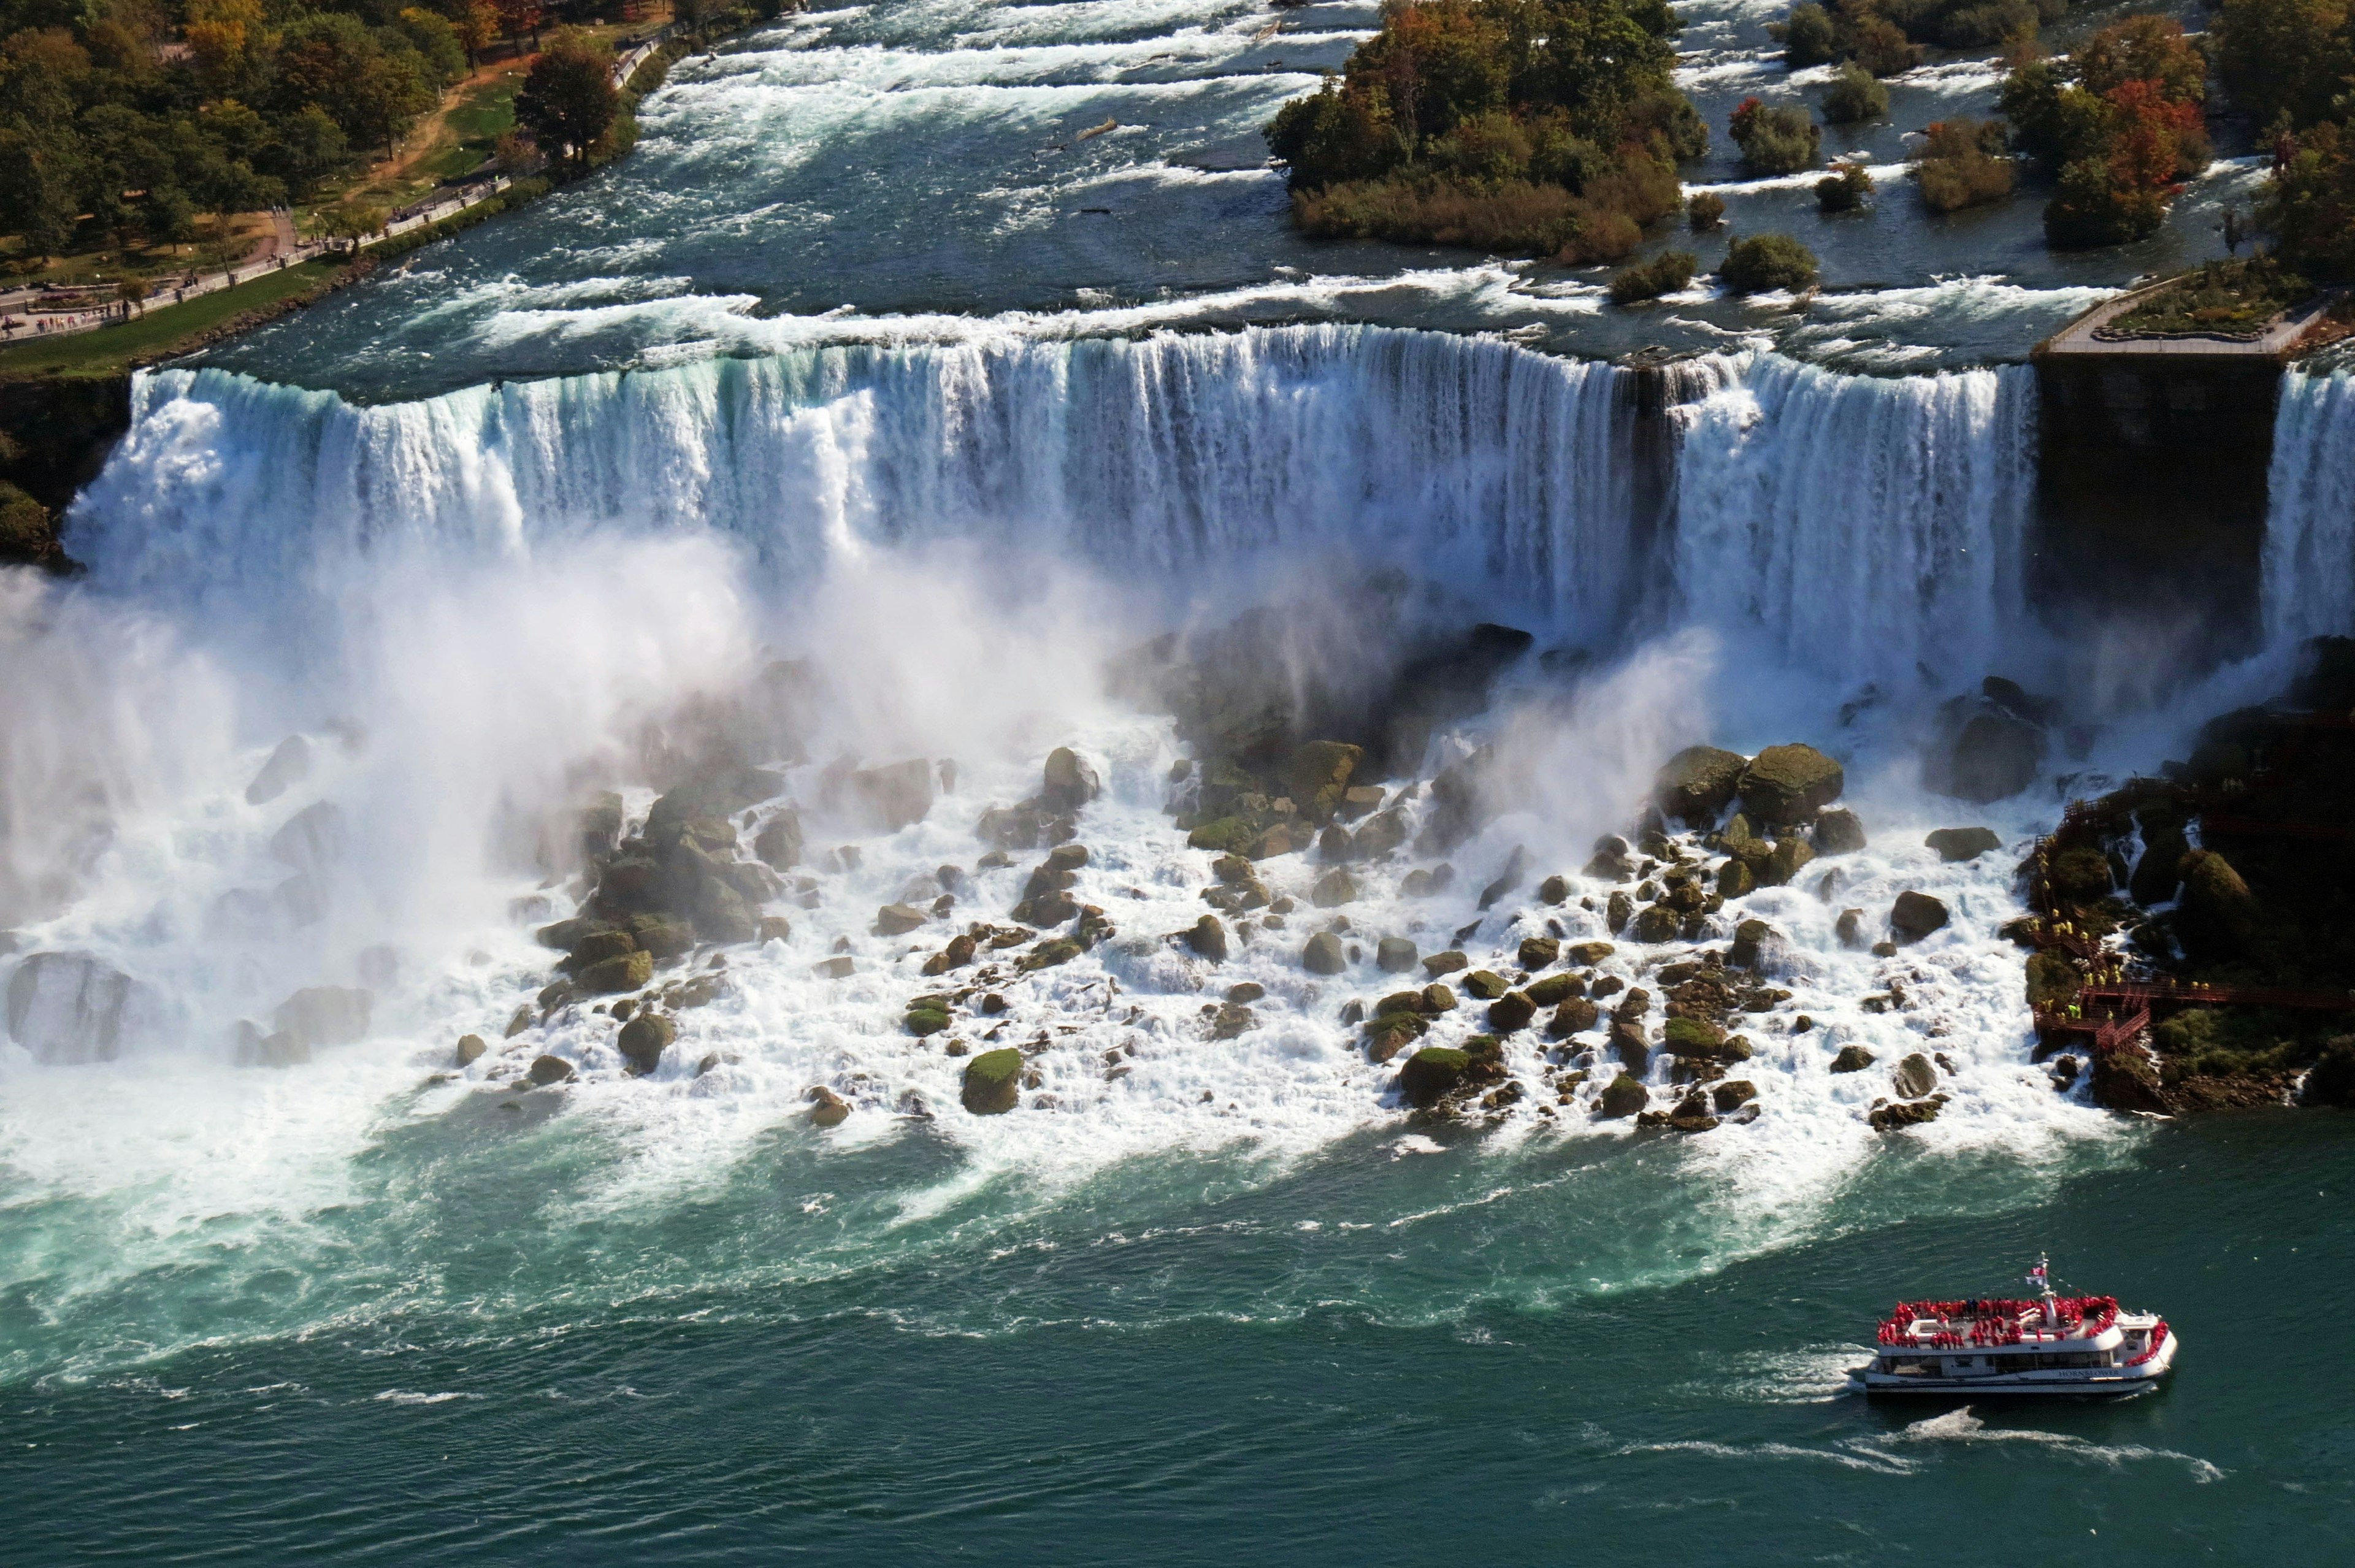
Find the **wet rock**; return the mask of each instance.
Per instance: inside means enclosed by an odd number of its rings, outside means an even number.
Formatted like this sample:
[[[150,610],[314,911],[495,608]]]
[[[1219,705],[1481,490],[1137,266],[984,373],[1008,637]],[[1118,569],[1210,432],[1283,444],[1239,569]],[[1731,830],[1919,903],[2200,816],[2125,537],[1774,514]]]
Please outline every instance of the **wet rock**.
[[[1387,936],[1380,939],[1378,944],[1376,960],[1378,967],[1387,973],[1403,973],[1415,967],[1418,962],[1418,953],[1414,942],[1403,937]]]
[[[581,968],[574,977],[576,985],[582,994],[598,995],[634,991],[645,986],[653,976],[653,954],[639,950],[614,955]]]
[[[1499,976],[1486,969],[1468,973],[1463,981],[1464,990],[1476,998],[1492,1001],[1502,997],[1509,988],[1508,984]]]
[[[638,947],[651,955],[657,962],[684,955],[693,948],[696,941],[694,928],[686,922],[659,915],[641,913],[629,917],[627,927]]]
[[[1198,955],[1214,963],[1224,962],[1229,955],[1229,937],[1223,923],[1213,914],[1203,914],[1186,936],[1187,944]]]
[[[753,942],[759,932],[759,918],[751,901],[727,882],[715,879],[701,885],[693,910],[695,931],[705,940],[725,943]]]
[[[1607,1031],[1607,1045],[1630,1072],[1640,1074],[1646,1071],[1652,1050],[1639,1022],[1614,1017]]]
[[[1864,945],[1864,912],[1860,909],[1843,909],[1836,923],[1835,931],[1837,938],[1844,947],[1856,948]]]
[[[1678,1059],[1722,1064],[1749,1060],[1753,1053],[1748,1042],[1740,1036],[1728,1037],[1715,1026],[1697,1018],[1682,1017],[1669,1019],[1664,1028],[1662,1049]]]
[[[1069,747],[1058,747],[1049,754],[1043,768],[1043,784],[1038,800],[1050,811],[1066,815],[1077,812],[1101,795],[1101,783],[1094,770]]]
[[[2063,902],[2081,905],[2091,904],[2108,895],[2114,887],[2112,866],[2107,857],[2093,847],[2079,847],[2060,851],[2050,859],[2048,874],[2052,891]]]
[[[1227,1002],[1248,1003],[1263,998],[1266,994],[1265,987],[1255,982],[1241,982],[1230,987],[1223,997]]]
[[[1402,1098],[1416,1107],[1427,1109],[1437,1104],[1450,1093],[1465,1084],[1472,1065],[1472,1057],[1462,1050],[1436,1046],[1419,1049],[1401,1067],[1397,1081]]]
[[[1621,932],[1628,923],[1634,913],[1636,906],[1633,899],[1625,891],[1617,891],[1609,895],[1606,905],[1606,927],[1614,933]]]
[[[665,1051],[677,1037],[677,1023],[669,1016],[650,1011],[638,1013],[623,1025],[615,1042],[630,1073],[641,1076],[655,1072]]]
[[[1632,880],[1637,873],[1636,862],[1630,857],[1627,841],[1616,836],[1605,836],[1596,841],[1592,857],[1584,869],[1584,875],[1610,881]]]
[[[245,798],[249,805],[264,805],[284,794],[287,789],[309,777],[312,761],[311,747],[306,738],[295,733],[283,738],[246,788]]]
[[[1468,959],[1462,951],[1451,950],[1429,955],[1422,961],[1426,973],[1434,977],[1461,971],[1467,967]]]
[[[1852,1073],[1868,1070],[1877,1061],[1873,1053],[1861,1046],[1851,1044],[1841,1048],[1831,1063],[1829,1071],[1834,1073]]]
[[[805,846],[805,837],[797,809],[788,807],[779,812],[762,827],[753,840],[753,851],[763,863],[779,871],[790,869],[800,864]]]
[[[1346,870],[1336,869],[1326,873],[1313,885],[1310,901],[1317,908],[1334,908],[1354,901],[1359,895],[1355,881]]]
[[[1312,823],[1324,824],[1335,816],[1348,790],[1348,781],[1364,755],[1362,747],[1337,741],[1316,741],[1295,749],[1284,769],[1284,782],[1288,795],[1301,813]]]
[[[305,1049],[357,1043],[368,1034],[373,997],[366,989],[335,987],[304,988],[293,994],[272,1013],[274,1029],[290,1035]]]
[[[1387,792],[1380,785],[1355,785],[1346,790],[1336,810],[1336,816],[1340,820],[1356,821],[1378,811],[1382,806]]]
[[[1311,973],[1324,975],[1338,974],[1347,966],[1342,945],[1335,933],[1327,932],[1312,934],[1303,948],[1302,964]]]
[[[1937,1076],[1935,1070],[1926,1055],[1920,1052],[1914,1052],[1903,1057],[1891,1076],[1895,1093],[1902,1099],[1920,1099],[1929,1094],[1936,1087]]]
[[[458,1067],[464,1068],[484,1056],[489,1051],[486,1042],[478,1035],[471,1033],[461,1037],[455,1050],[455,1062]]]
[[[1575,974],[1556,971],[1524,987],[1533,1002],[1541,1008],[1557,1006],[1566,999],[1584,995],[1584,984]]]
[[[527,1079],[533,1087],[546,1087],[571,1081],[576,1073],[571,1062],[552,1054],[543,1054],[534,1059],[527,1071]]]
[[[1838,797],[1844,787],[1844,773],[1839,763],[1809,745],[1789,744],[1767,748],[1750,762],[1740,781],[1739,791],[1745,815],[1769,827],[1785,827],[1805,822]]]
[[[1711,1093],[1711,1101],[1715,1110],[1721,1115],[1729,1114],[1755,1099],[1757,1092],[1753,1083],[1745,1080],[1731,1080],[1715,1086]]]
[[[1883,1104],[1872,1108],[1868,1115],[1868,1122],[1876,1131],[1891,1132],[1909,1126],[1924,1124],[1936,1118],[1948,1098],[1944,1095],[1936,1095],[1928,1099]]]
[[[1981,805],[2010,797],[2028,788],[2041,773],[2046,745],[2045,731],[2039,724],[2008,713],[1988,711],[1968,718],[1949,745],[1934,751],[1924,768],[1924,785],[1937,792]]]
[[[1757,880],[1764,886],[1785,886],[1793,881],[1803,868],[1812,861],[1815,852],[1807,840],[1794,835],[1778,839],[1764,864],[1757,869]]]
[[[880,905],[873,929],[877,935],[898,936],[921,928],[931,918],[925,912],[903,903]]]
[[[763,944],[772,941],[785,942],[790,940],[792,930],[790,920],[785,916],[766,915],[760,917],[756,940]]]
[[[1966,862],[2001,848],[2001,839],[1993,830],[1981,827],[1935,829],[1925,837],[1925,845],[1939,854],[1941,860],[1949,863]]]
[[[1817,855],[1828,857],[1859,852],[1867,848],[1867,837],[1860,818],[1849,808],[1833,808],[1822,812],[1817,818],[1811,836],[1813,849]]]
[[[1940,900],[1908,889],[1896,897],[1889,919],[1898,942],[1908,944],[1919,941],[1946,925],[1950,917],[1946,907]]]
[[[1726,899],[1743,897],[1756,890],[1758,883],[1757,875],[1750,864],[1742,859],[1729,859],[1719,868],[1716,877],[1719,897]]]
[[[1660,770],[1655,779],[1653,799],[1663,816],[1696,827],[1711,826],[1734,797],[1749,761],[1740,753],[1698,744],[1679,752]]]
[[[1596,1107],[1598,1115],[1605,1119],[1624,1119],[1636,1115],[1645,1109],[1649,1100],[1648,1091],[1643,1083],[1625,1072],[1617,1074],[1597,1097]]]
[[[2155,819],[2142,822],[2143,850],[2134,865],[2129,880],[2128,894],[2137,903],[2147,906],[2175,899],[2181,880],[2180,867],[2190,848],[2182,824],[2173,820]]]
[[[1400,809],[1393,807],[1368,817],[1353,835],[1355,852],[1359,859],[1377,859],[1395,852],[1405,844],[1409,830],[1406,817]]]
[[[1023,1058],[1019,1051],[1008,1048],[984,1052],[968,1060],[963,1075],[961,1097],[964,1109],[975,1115],[1000,1115],[1014,1110],[1018,1099]]]
[[[1317,852],[1320,859],[1330,864],[1346,864],[1357,859],[1355,843],[1349,833],[1338,825],[1327,825],[1317,837]]]
[[[1017,966],[1019,971],[1028,973],[1062,965],[1080,955],[1084,950],[1082,944],[1074,939],[1065,938],[1043,942],[1019,960]]]
[[[1527,1027],[1535,1019],[1537,1005],[1523,992],[1508,991],[1489,1005],[1487,1013],[1487,1023],[1501,1033],[1510,1033]]]
[[[347,833],[341,809],[330,801],[320,801],[295,815],[274,834],[269,842],[272,857],[300,872],[321,878],[343,859]]]
[[[2182,879],[2174,927],[2187,955],[2197,960],[2262,958],[2268,950],[2265,912],[2241,875],[2222,854],[2199,849],[2187,855],[2181,862]]]
[[[825,1129],[839,1125],[848,1118],[851,1106],[831,1089],[823,1085],[814,1085],[805,1091],[805,1099],[812,1104],[811,1120],[815,1126]]]
[[[1671,942],[1678,937],[1681,923],[1675,911],[1664,905],[1655,904],[1640,910],[1632,922],[1631,938],[1639,943],[1655,944]]]
[[[1565,1038],[1594,1028],[1600,1018],[1600,1011],[1594,1002],[1583,997],[1571,997],[1562,1001],[1555,1010],[1547,1026],[1547,1033],[1553,1038]]]
[[[504,1031],[503,1038],[512,1039],[530,1027],[533,1018],[533,1008],[528,1003],[519,1007],[512,1016]]]
[[[850,797],[870,825],[885,832],[896,832],[925,817],[934,799],[934,770],[930,759],[916,758],[877,768],[852,772],[846,781]]]
[[[249,1020],[240,1019],[235,1029],[235,1061],[240,1068],[269,1068],[281,1069],[305,1064],[312,1060],[311,1049],[286,1031],[266,1033]]]
[[[153,997],[126,975],[89,952],[45,951],[27,955],[10,976],[5,996],[9,1035],[42,1063],[63,1065],[113,1061],[135,1029],[135,1020],[153,1008]]]
[[[626,820],[622,795],[611,791],[599,791],[589,795],[573,812],[574,844],[581,860],[592,864],[610,857],[617,848]]]
[[[1727,961],[1739,967],[1753,970],[1760,964],[1765,944],[1776,934],[1765,921],[1747,920],[1738,924],[1727,955]]]
[[[1478,910],[1486,911],[1521,885],[1526,870],[1528,858],[1524,847],[1516,845],[1508,856],[1507,863],[1498,877],[1485,887],[1477,901]]]
[[[1561,944],[1558,939],[1545,936],[1531,936],[1523,939],[1518,945],[1518,959],[1522,967],[1533,971],[1551,966],[1560,957]]]
[[[575,944],[559,968],[569,973],[576,973],[591,965],[637,950],[637,943],[626,929],[611,928],[584,936]]]
[[[1604,962],[1612,956],[1615,950],[1613,944],[1598,941],[1589,941],[1570,944],[1562,955],[1568,963],[1583,967],[1591,968]]]
[[[1446,985],[1435,982],[1424,987],[1421,993],[1423,1010],[1429,1015],[1437,1015],[1453,1010],[1457,1005],[1457,999],[1453,990]]]
[[[943,1032],[950,1027],[951,1017],[944,1005],[945,997],[919,997],[911,1003],[903,1018],[903,1027],[908,1033],[921,1039]]]
[[[1249,1007],[1232,1002],[1226,1002],[1219,1005],[1209,1019],[1206,1029],[1207,1039],[1215,1041],[1233,1040],[1249,1031],[1255,1024],[1255,1017]]]
[[[1043,928],[1060,925],[1076,918],[1082,907],[1068,892],[1050,891],[1033,895],[1016,905],[1012,912],[1013,917],[1026,924]],[[879,921],[879,931],[883,929]]]

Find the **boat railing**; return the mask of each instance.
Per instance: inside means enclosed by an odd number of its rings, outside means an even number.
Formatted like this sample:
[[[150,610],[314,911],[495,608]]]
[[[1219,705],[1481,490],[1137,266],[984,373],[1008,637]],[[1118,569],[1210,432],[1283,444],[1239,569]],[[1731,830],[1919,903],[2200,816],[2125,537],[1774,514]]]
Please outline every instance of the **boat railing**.
[[[2165,1343],[2168,1336],[2168,1326],[2162,1318],[2152,1330],[2149,1342],[2146,1349],[2119,1364],[2126,1366],[2135,1366],[2144,1364],[2157,1356]]]

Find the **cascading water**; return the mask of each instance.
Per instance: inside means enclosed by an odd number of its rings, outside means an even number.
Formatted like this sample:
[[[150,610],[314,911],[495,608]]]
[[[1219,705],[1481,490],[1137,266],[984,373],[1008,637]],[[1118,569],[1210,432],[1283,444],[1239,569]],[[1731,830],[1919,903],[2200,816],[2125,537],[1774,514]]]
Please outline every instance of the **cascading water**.
[[[2355,381],[2344,370],[2316,377],[2293,370],[2284,375],[2277,406],[2268,483],[2268,516],[2263,562],[2263,617],[2267,647],[2281,651],[2311,635],[2346,633],[2348,605],[2355,601]]]

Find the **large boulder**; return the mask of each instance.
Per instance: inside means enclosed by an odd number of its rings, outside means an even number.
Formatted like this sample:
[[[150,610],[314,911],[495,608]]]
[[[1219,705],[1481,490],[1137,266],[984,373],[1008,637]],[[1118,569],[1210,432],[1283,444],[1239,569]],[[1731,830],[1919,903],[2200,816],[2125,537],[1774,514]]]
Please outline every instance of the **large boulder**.
[[[1643,1111],[1648,1102],[1648,1092],[1642,1083],[1623,1071],[1598,1095],[1597,1113],[1607,1119],[1624,1119]]]
[[[1785,886],[1793,881],[1800,870],[1813,860],[1816,852],[1807,839],[1794,834],[1777,839],[1764,863],[1757,869],[1757,880],[1762,886]]]
[[[273,1016],[274,1027],[306,1049],[356,1043],[368,1036],[373,997],[366,989],[335,987],[321,987],[296,991],[279,1006]]]
[[[1949,912],[1943,901],[1916,891],[1907,890],[1899,894],[1893,903],[1889,919],[1891,928],[1901,944],[1917,942],[1949,923]]]
[[[693,822],[725,822],[738,812],[780,795],[784,785],[781,774],[728,763],[701,767],[668,790],[654,803],[643,832],[647,842],[659,846],[678,840]]]
[[[2089,1088],[2095,1104],[2115,1111],[2166,1115],[2174,1110],[2154,1062],[2143,1050],[2130,1046],[2094,1055]]]
[[[1924,782],[1934,790],[1977,804],[1987,804],[2016,795],[2034,783],[2041,769],[2046,745],[2045,731],[2036,723],[2007,712],[1988,711],[1969,718],[1948,746],[1934,752],[1924,771]]]
[[[1069,747],[1059,747],[1050,752],[1044,764],[1042,787],[1039,799],[1049,810],[1060,814],[1074,813],[1099,796],[1102,785],[1094,770]]]
[[[1377,964],[1385,973],[1404,973],[1416,967],[1419,961],[1418,950],[1412,939],[1398,936],[1385,936],[1380,939],[1377,947]]]
[[[1848,807],[1824,810],[1818,816],[1810,837],[1815,854],[1828,857],[1859,852],[1867,848],[1867,837],[1860,818]]]
[[[1639,943],[1657,944],[1676,940],[1682,924],[1676,912],[1665,905],[1654,904],[1644,908],[1635,915],[1630,934],[1633,940]]]
[[[1018,1104],[1024,1061],[1020,1051],[1004,1047],[977,1055],[967,1062],[963,1077],[961,1097],[964,1108],[974,1115],[996,1115],[1011,1111]]]
[[[850,797],[869,824],[885,832],[895,832],[925,817],[934,799],[934,768],[930,759],[915,758],[877,768],[853,771],[846,780]]]
[[[1698,744],[1679,752],[1661,768],[1654,782],[1654,799],[1663,816],[1697,827],[1713,824],[1734,797],[1749,761],[1740,753]]]
[[[58,1065],[113,1061],[134,1030],[134,1023],[153,1008],[152,997],[129,976],[86,951],[36,952],[23,959],[10,977],[6,992],[6,1016],[10,1036],[40,1061]]]
[[[1727,1037],[1722,1030],[1702,1019],[1690,1017],[1671,1018],[1664,1027],[1662,1049],[1680,1060],[1721,1064],[1748,1061],[1753,1053],[1748,1041],[1741,1036]]]
[[[1295,750],[1285,764],[1284,782],[1288,795],[1299,811],[1312,822],[1322,824],[1334,817],[1348,792],[1350,778],[1363,756],[1363,748],[1339,741],[1314,741]]]
[[[1339,974],[1346,966],[1344,950],[1338,938],[1334,933],[1325,932],[1313,934],[1304,946],[1302,960],[1304,966],[1311,973],[1322,975]]]
[[[677,1022],[669,1016],[649,1012],[639,1012],[623,1024],[617,1037],[617,1046],[630,1072],[636,1075],[649,1074],[657,1068],[664,1051],[677,1036]]]
[[[1347,870],[1337,868],[1322,875],[1311,889],[1311,902],[1318,908],[1333,908],[1354,901],[1358,896],[1358,889],[1354,880]]]
[[[577,986],[584,994],[598,995],[633,991],[643,987],[650,981],[653,971],[653,955],[642,949],[609,957],[581,969],[575,977]]]
[[[1780,827],[1804,823],[1839,796],[1844,787],[1844,771],[1839,763],[1811,746],[1793,743],[1766,748],[1750,762],[1740,781],[1739,793],[1746,814],[1766,826]]]
[[[763,862],[779,871],[790,869],[800,863],[805,845],[804,832],[797,809],[787,807],[778,813],[762,825],[753,839],[753,851]]]
[[[1430,1108],[1464,1083],[1471,1066],[1471,1057],[1465,1051],[1445,1047],[1423,1047],[1408,1059],[1400,1071],[1398,1082],[1401,1095],[1408,1103],[1420,1108]]]
[[[1925,845],[1938,853],[1942,860],[1948,863],[1966,862],[2000,848],[2001,839],[1994,830],[1982,827],[1934,829],[1925,838]]]
[[[320,879],[343,859],[347,837],[343,813],[333,802],[320,801],[296,814],[274,834],[269,843],[273,857],[299,872]]]
[[[572,1081],[576,1070],[569,1061],[552,1054],[543,1054],[534,1059],[527,1072],[527,1083],[535,1087],[545,1087]]]
[[[2180,864],[2190,848],[2183,826],[2178,821],[2154,818],[2142,823],[2143,849],[2131,870],[2128,891],[2135,901],[2147,906],[2174,899],[2181,881]]]
[[[1229,938],[1225,927],[1215,914],[1204,913],[1185,935],[1188,945],[1198,955],[1214,963],[1223,962],[1229,955]]]
[[[1895,1093],[1900,1098],[1911,1100],[1920,1099],[1930,1094],[1936,1085],[1936,1072],[1929,1058],[1922,1052],[1913,1052],[1902,1058],[1892,1075],[1892,1083]]]
[[[250,805],[263,805],[276,798],[294,784],[303,782],[310,773],[312,756],[309,741],[302,734],[293,734],[282,740],[245,790],[245,798]]]
[[[2265,912],[2236,869],[2219,853],[2205,850],[2190,852],[2181,862],[2182,880],[2175,923],[2177,933],[2188,955],[2201,960],[2260,957],[2267,945]]]
[[[889,936],[901,935],[921,928],[931,918],[926,912],[903,903],[879,905],[873,929],[875,934]],[[1067,920],[1077,912],[1074,905],[1070,913],[1060,917]],[[1060,920],[1038,922],[1043,924],[1061,923]]]
[[[1860,1045],[1850,1044],[1841,1048],[1830,1064],[1829,1071],[1837,1074],[1852,1073],[1868,1070],[1877,1061],[1874,1053]]]
[[[1489,1025],[1500,1033],[1510,1033],[1527,1027],[1535,1019],[1536,1005],[1525,992],[1509,991],[1490,1004],[1486,1015]]]

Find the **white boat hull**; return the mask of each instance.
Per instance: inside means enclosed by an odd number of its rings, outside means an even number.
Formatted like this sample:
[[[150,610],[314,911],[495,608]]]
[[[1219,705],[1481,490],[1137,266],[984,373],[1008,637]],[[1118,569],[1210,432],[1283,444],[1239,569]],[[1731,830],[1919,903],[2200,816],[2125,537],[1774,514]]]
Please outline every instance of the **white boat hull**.
[[[1976,1371],[1960,1375],[1931,1375],[1919,1372],[1881,1372],[1869,1365],[1849,1371],[1849,1389],[1875,1396],[2027,1396],[2094,1398],[2124,1398],[2158,1387],[2171,1370],[2179,1340],[2171,1333],[2149,1360],[2137,1365],[2083,1368],[2047,1368],[2016,1371]]]

